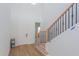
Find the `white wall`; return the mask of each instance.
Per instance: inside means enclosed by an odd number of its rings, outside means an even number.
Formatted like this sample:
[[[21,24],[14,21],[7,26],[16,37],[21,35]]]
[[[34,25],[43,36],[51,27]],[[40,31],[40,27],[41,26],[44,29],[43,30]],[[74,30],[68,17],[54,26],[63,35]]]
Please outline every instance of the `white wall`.
[[[12,28],[12,32],[11,37],[14,37],[16,40],[16,45],[29,44],[31,44],[35,42],[35,22],[41,22],[42,18],[41,20],[41,6],[38,5],[40,4],[35,5],[27,4],[13,4],[12,8],[11,9],[11,16]],[[26,34],[27,32],[28,36],[26,38]]]
[[[39,4],[32,6],[34,5],[28,4],[2,4],[1,7],[1,11],[0,12],[2,13],[0,13],[2,17],[0,17],[1,19],[1,23],[0,24],[2,25],[0,25],[2,29],[1,30],[0,37],[1,35],[0,39],[1,38],[4,37],[3,39],[0,40],[2,40],[0,44],[1,45],[6,44],[7,45],[8,43],[8,47],[9,47],[9,39],[11,38],[15,38],[16,40],[16,45],[29,44],[31,44],[35,42],[35,27],[34,29],[35,25],[35,22],[40,22],[42,27],[44,25],[48,26],[45,24],[48,24],[48,22],[52,17],[53,16],[57,14],[53,12],[53,9],[56,9],[54,10],[55,12],[58,7],[56,7],[56,4]],[[5,37],[4,36],[4,35],[1,34],[6,32],[5,36],[7,36]],[[26,32],[28,35],[28,37],[26,37]],[[1,51],[4,50],[3,47]],[[9,49],[9,48],[7,48],[5,51]],[[6,42],[5,44],[3,43],[5,41]],[[6,47],[4,45],[5,49],[7,46]],[[5,40],[5,39],[6,37],[6,41]],[[10,8],[11,6],[11,10]],[[9,27],[10,25],[10,29]],[[52,6],[54,7],[51,7]],[[6,31],[3,31],[4,30]]]
[[[51,4],[47,3],[49,4],[38,4],[34,5],[30,4],[13,4],[11,10],[11,15],[12,29],[11,37],[14,37],[16,40],[16,45],[27,44],[31,44],[35,42],[35,22],[40,22],[42,27],[48,27],[46,26],[50,23],[48,22],[52,22],[50,21],[54,19],[52,18],[57,15],[57,13],[58,15],[60,11],[61,12],[67,4],[57,4],[49,3]],[[26,33],[28,33],[28,37],[26,39]]]
[[[51,42],[47,43],[46,47],[48,51],[48,55],[57,56],[79,56],[79,23],[76,25],[75,25],[69,29],[65,32],[63,33],[59,36],[52,40]],[[75,28],[72,30],[71,30],[74,26]]]
[[[0,4],[0,57],[1,55],[5,56],[3,55],[8,55],[10,50],[10,25],[9,27],[10,23],[9,25],[10,21],[10,8],[9,4]]]

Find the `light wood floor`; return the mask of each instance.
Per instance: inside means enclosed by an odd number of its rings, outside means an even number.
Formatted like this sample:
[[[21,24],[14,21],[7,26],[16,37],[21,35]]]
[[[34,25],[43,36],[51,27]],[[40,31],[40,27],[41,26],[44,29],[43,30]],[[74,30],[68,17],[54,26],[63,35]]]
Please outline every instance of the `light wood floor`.
[[[26,45],[18,46],[14,48],[12,48],[10,52],[10,56],[45,56],[39,52],[35,47],[34,44],[28,44]]]

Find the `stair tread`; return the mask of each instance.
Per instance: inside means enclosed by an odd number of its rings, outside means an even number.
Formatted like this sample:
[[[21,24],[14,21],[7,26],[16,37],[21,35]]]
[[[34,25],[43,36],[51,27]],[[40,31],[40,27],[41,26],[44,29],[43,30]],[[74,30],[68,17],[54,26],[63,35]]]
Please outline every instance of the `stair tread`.
[[[42,53],[46,55],[47,53],[45,46],[45,43],[39,43],[41,44],[37,45],[37,49]]]

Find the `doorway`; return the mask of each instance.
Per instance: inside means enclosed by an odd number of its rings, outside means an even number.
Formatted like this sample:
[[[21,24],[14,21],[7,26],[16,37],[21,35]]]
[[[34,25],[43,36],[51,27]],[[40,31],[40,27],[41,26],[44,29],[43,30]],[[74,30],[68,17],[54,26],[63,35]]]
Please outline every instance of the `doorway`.
[[[37,37],[39,30],[40,32],[40,22],[36,22],[35,25],[35,44],[37,44],[39,40],[38,39],[38,35]]]

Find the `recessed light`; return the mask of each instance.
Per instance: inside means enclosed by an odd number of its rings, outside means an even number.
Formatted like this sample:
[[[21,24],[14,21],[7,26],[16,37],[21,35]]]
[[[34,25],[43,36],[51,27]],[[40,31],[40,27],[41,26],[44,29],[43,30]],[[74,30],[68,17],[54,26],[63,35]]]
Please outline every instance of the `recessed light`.
[[[36,5],[36,3],[32,3],[32,5]]]

